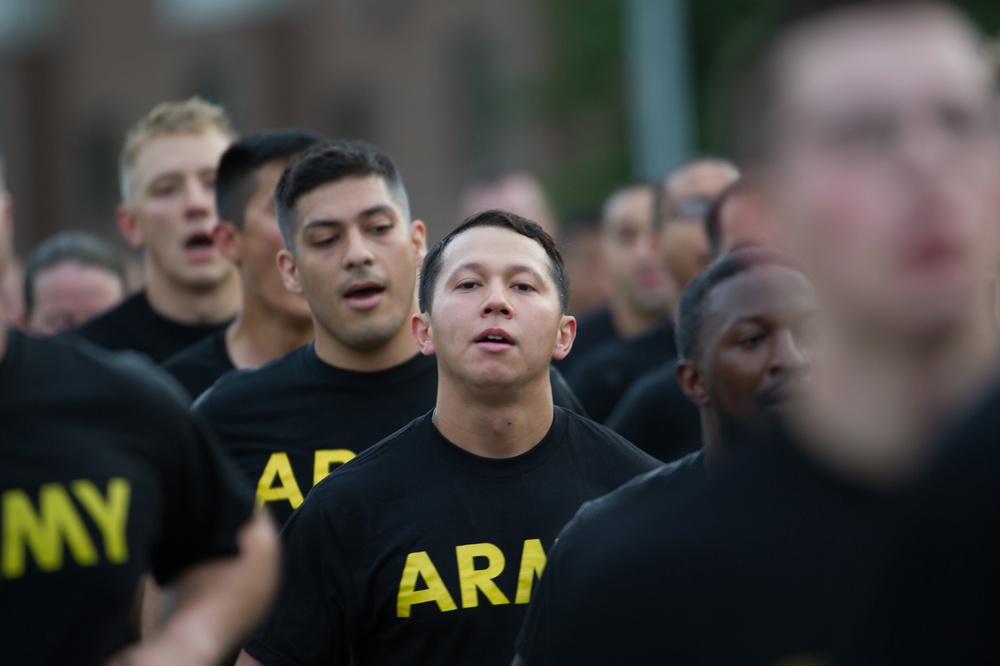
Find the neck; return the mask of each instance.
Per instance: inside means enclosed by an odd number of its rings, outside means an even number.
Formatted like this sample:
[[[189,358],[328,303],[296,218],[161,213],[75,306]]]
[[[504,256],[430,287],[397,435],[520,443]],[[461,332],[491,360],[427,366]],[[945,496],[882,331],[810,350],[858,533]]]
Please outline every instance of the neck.
[[[651,329],[664,319],[668,312],[668,308],[657,312],[640,311],[621,299],[613,299],[608,303],[614,328],[620,337],[629,338],[637,336]]]
[[[196,326],[221,324],[233,318],[239,307],[239,283],[235,271],[231,272],[224,281],[209,289],[199,290],[183,289],[147,269],[146,295],[152,309],[162,316],[177,323]]]
[[[919,340],[871,336],[852,336],[828,327],[824,332],[825,338],[813,359],[814,384],[799,416],[790,426],[801,433],[803,444],[816,458],[845,475],[876,485],[896,485],[912,477],[934,452],[933,446],[946,429],[994,382],[998,362],[996,332],[992,326],[977,325],[930,339]]]
[[[442,435],[457,446],[477,456],[497,459],[514,457],[530,450],[543,439],[551,427],[554,416],[551,388],[547,372],[529,385],[508,389],[487,389],[463,386],[442,374],[439,367],[439,382],[434,424]]]
[[[413,358],[419,352],[408,327],[401,327],[397,334],[382,346],[368,350],[357,350],[346,346],[336,339],[314,319],[313,323],[315,335],[315,348],[317,356],[323,361],[338,368],[360,372],[376,372],[397,366]]]
[[[705,452],[705,462],[708,469],[715,470],[725,458],[726,454],[722,429],[717,416],[713,411],[701,407],[700,412],[702,439],[702,447]]]
[[[280,357],[308,343],[313,337],[313,325],[311,319],[299,319],[268,310],[254,298],[245,294],[241,312],[226,331],[226,350],[236,369],[256,368]]]

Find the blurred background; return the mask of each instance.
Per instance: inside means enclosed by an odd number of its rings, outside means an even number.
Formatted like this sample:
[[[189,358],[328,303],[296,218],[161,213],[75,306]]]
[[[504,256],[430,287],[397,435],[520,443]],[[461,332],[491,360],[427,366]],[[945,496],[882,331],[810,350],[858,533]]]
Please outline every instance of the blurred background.
[[[751,35],[766,0],[283,0],[0,0],[0,145],[15,206],[16,249],[22,256],[50,233],[84,227],[118,243],[113,211],[118,201],[117,158],[126,129],[158,102],[198,94],[227,108],[242,134],[285,124],[308,127],[335,138],[366,138],[386,150],[399,165],[407,182],[415,215],[427,221],[434,241],[460,220],[463,192],[471,182],[513,169],[538,175],[564,231],[595,214],[608,191],[629,178],[658,176],[690,154],[717,152],[713,114],[734,55]],[[974,0],[962,3],[992,35],[1000,25],[1000,1]]]

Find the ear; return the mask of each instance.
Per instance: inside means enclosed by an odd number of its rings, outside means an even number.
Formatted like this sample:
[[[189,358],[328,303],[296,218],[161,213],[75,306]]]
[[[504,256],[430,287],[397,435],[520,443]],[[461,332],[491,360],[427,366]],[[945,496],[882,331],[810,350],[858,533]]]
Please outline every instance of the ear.
[[[413,244],[416,255],[416,264],[418,269],[422,264],[427,251],[426,242],[426,225],[420,220],[413,220],[410,225],[411,241]]]
[[[294,256],[287,248],[282,248],[277,255],[277,263],[286,289],[290,292],[295,294],[302,295],[303,293],[296,260]]]
[[[675,367],[675,376],[678,384],[688,399],[699,407],[707,407],[711,402],[710,394],[704,381],[703,372],[699,365],[692,361],[679,361]]]
[[[413,314],[411,320],[411,332],[420,352],[426,356],[431,356],[435,354],[435,348],[432,337],[429,313],[424,312]]]
[[[574,316],[564,315],[561,318],[557,334],[555,347],[552,354],[552,359],[558,361],[564,359],[569,353],[575,339],[577,322]]]
[[[138,223],[137,217],[132,209],[122,202],[116,209],[116,222],[120,232],[130,247],[136,250],[142,250],[144,246],[144,238],[142,232],[141,227]]]
[[[241,243],[242,239],[242,234],[238,228],[232,223],[220,220],[212,230],[211,236],[214,244],[225,258],[239,267],[242,261]]]

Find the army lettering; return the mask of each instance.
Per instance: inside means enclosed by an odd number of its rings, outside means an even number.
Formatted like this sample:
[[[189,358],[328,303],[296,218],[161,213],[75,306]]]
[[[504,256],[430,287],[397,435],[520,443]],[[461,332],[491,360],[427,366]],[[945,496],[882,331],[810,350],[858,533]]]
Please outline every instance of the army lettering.
[[[256,500],[259,507],[269,502],[288,501],[293,509],[298,508],[305,498],[294,476],[288,454],[284,452],[274,452],[270,457],[261,475],[257,485]],[[330,473],[332,466],[345,463],[355,457],[355,452],[345,449],[335,449],[331,450],[316,450],[314,456],[313,486]]]
[[[122,478],[111,478],[104,492],[90,480],[76,480],[68,484],[52,483],[43,485],[38,489],[37,508],[28,492],[21,489],[5,490],[0,498],[0,579],[15,579],[24,576],[29,556],[41,572],[52,572],[62,569],[66,552],[77,566],[93,566],[101,562],[101,554],[81,515],[87,515],[101,536],[104,560],[111,564],[121,564],[128,560],[126,528],[131,488],[129,481]]]
[[[498,547],[490,543],[478,543],[457,546],[454,552],[460,587],[458,598],[462,609],[478,607],[481,596],[492,605],[511,604],[510,597],[499,588],[495,580],[505,569],[506,557]],[[414,605],[434,602],[442,613],[452,611],[459,607],[455,598],[445,585],[438,570],[425,550],[408,554],[404,565],[397,597],[397,617],[409,617]],[[521,605],[529,602],[534,581],[539,578],[546,563],[546,554],[539,539],[524,540],[520,558],[517,588],[513,592],[514,604]],[[476,567],[477,560],[482,566]]]

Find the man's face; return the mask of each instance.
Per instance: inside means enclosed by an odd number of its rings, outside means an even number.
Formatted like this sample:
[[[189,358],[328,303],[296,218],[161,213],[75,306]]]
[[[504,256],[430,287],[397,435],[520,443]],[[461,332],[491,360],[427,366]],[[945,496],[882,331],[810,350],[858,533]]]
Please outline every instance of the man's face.
[[[666,192],[661,213],[662,225],[659,236],[660,247],[667,270],[675,282],[678,294],[699,274],[707,267],[711,260],[707,235],[704,226],[704,218],[711,202],[729,185],[737,179],[738,173],[732,166],[716,161],[704,161],[693,164],[670,177],[665,185]]]
[[[635,311],[645,315],[666,312],[669,307],[671,293],[669,281],[657,246],[653,228],[654,204],[654,193],[652,187],[640,186],[628,189],[616,195],[606,207],[602,233],[604,256],[612,291],[616,298],[621,298]]]
[[[235,269],[220,254],[212,241],[211,232],[217,221],[214,188],[217,165],[230,140],[219,132],[211,130],[200,133],[184,133],[153,138],[140,149],[132,173],[132,201],[122,205],[120,216],[127,237],[132,245],[143,248],[150,273],[182,289],[195,290],[210,290],[227,279]]]
[[[308,303],[302,295],[291,292],[285,288],[277,262],[277,255],[285,247],[277,221],[274,196],[277,184],[285,167],[284,163],[277,162],[263,165],[256,173],[256,190],[246,204],[239,244],[242,278],[247,289],[254,293],[257,299],[271,312],[300,321],[309,321],[311,317]]]
[[[861,330],[923,335],[944,332],[966,318],[981,298],[985,272],[993,266],[998,240],[996,196],[998,154],[987,69],[958,25],[936,8],[890,12],[856,10],[813,27],[789,44],[784,54],[782,109],[776,124],[787,129],[777,139],[771,188],[779,222],[792,250],[809,269],[830,314]]]
[[[33,306],[26,322],[26,328],[36,334],[51,335],[75,328],[119,303],[125,296],[125,289],[120,277],[102,268],[68,260],[36,274],[33,288]]]
[[[440,273],[436,283],[430,313],[421,313],[414,318],[414,333],[422,353],[437,355],[440,376],[454,378],[464,384],[480,387],[518,387],[547,376],[550,360],[564,358],[575,334],[575,319],[562,314],[548,256],[539,243],[512,230],[494,227],[477,227],[460,234],[445,249]]]
[[[366,352],[382,348],[404,329],[415,309],[416,272],[425,252],[425,230],[421,221],[410,222],[380,176],[345,179],[324,185],[302,196],[297,205],[299,223],[294,254],[282,250],[285,285],[306,297],[315,320],[334,340],[348,349]]]
[[[722,425],[730,429],[758,426],[798,397],[807,378],[808,362],[807,346],[816,314],[814,294],[806,278],[799,272],[786,267],[771,265],[755,267],[719,284],[708,296],[707,311],[701,334],[704,380],[713,405]]]

